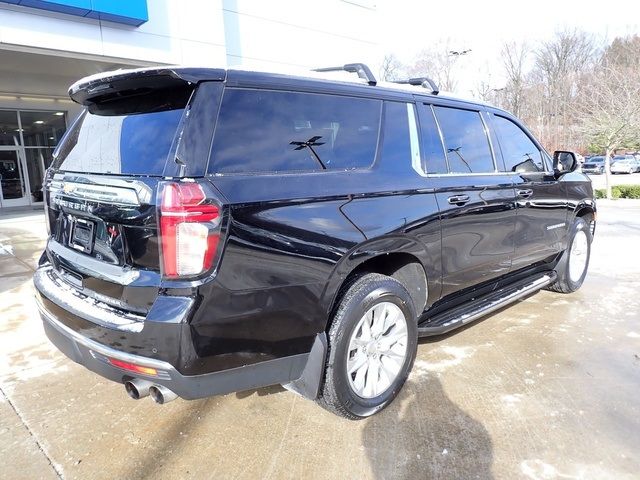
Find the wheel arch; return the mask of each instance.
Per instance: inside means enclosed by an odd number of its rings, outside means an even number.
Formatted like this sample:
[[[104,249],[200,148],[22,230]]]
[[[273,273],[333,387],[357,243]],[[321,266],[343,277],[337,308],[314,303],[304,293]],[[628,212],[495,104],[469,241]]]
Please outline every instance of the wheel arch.
[[[592,238],[595,233],[596,220],[597,212],[596,206],[594,201],[585,201],[578,204],[574,210],[574,218],[583,218],[587,222]]]
[[[425,247],[415,240],[404,237],[385,237],[380,239],[372,240],[359,245],[344,256],[334,269],[323,294],[323,302],[327,315],[327,328],[329,328],[332,314],[341,297],[355,279],[366,273],[378,273],[389,276],[398,280],[406,287],[414,303],[415,309],[418,315],[424,310],[430,298],[434,297],[433,286],[425,270],[423,261],[429,257]]]

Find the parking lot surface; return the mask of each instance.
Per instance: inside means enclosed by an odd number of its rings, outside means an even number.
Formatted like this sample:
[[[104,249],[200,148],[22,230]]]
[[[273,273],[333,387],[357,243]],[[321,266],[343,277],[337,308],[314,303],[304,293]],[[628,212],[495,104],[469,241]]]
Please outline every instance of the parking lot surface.
[[[276,387],[194,401],[177,400],[161,407],[147,398],[136,402],[127,397],[122,386],[106,381],[67,359],[46,341],[32,298],[31,274],[45,242],[44,217],[36,211],[0,217],[0,479],[106,479],[169,478],[264,479],[334,478],[347,479],[516,478],[535,479],[637,479],[640,471],[640,242],[640,201],[621,200],[599,203],[598,224],[589,273],[582,289],[570,296],[543,291],[444,338],[421,340],[413,373],[397,400],[385,411],[365,421],[351,422],[331,415],[312,403]]]

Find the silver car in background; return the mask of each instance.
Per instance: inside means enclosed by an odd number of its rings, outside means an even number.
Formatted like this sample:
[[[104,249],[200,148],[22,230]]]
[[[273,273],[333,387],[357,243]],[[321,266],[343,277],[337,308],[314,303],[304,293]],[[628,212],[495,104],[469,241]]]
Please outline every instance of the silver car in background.
[[[615,174],[620,173],[624,173],[628,174],[640,172],[640,162],[632,155],[616,155],[611,162],[611,173]]]

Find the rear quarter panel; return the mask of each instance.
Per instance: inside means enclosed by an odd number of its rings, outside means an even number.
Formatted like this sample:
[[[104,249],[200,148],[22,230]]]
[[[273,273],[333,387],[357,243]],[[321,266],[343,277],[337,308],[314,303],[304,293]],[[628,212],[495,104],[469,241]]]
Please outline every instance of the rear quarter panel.
[[[333,301],[342,282],[357,265],[380,253],[402,251],[413,254],[426,264],[439,264],[439,250],[426,249],[425,244],[439,245],[438,215],[433,194],[417,192],[417,184],[401,191],[389,192],[388,179],[372,170],[327,172],[293,175],[232,175],[211,177],[212,182],[230,204],[230,222],[226,244],[216,278],[212,283],[200,287],[201,306],[191,322],[191,331],[200,362],[207,362],[211,371],[309,351],[316,334],[325,330]]]

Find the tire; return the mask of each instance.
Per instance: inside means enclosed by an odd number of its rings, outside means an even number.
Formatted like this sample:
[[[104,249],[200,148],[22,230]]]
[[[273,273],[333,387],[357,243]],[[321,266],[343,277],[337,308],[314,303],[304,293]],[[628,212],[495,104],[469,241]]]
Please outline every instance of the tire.
[[[583,218],[579,217],[575,219],[570,232],[570,240],[567,248],[563,253],[555,268],[557,275],[557,279],[555,283],[547,287],[547,289],[553,291],[561,293],[572,293],[580,288],[587,274],[590,256],[592,238],[589,226]]]
[[[354,420],[366,418],[380,411],[392,402],[405,382],[414,363],[417,347],[417,325],[415,309],[410,294],[400,282],[390,277],[378,274],[366,274],[355,279],[348,287],[334,312],[328,335],[328,352],[323,386],[317,402],[325,409],[340,416]],[[346,369],[356,366],[363,360],[367,362],[349,374]],[[402,316],[406,327],[406,338],[402,329]],[[377,330],[384,330],[388,333],[379,333],[376,341]],[[404,339],[404,351],[402,340],[393,341],[395,337]],[[354,344],[361,345],[367,343],[354,349]],[[370,335],[366,335],[367,327]]]

